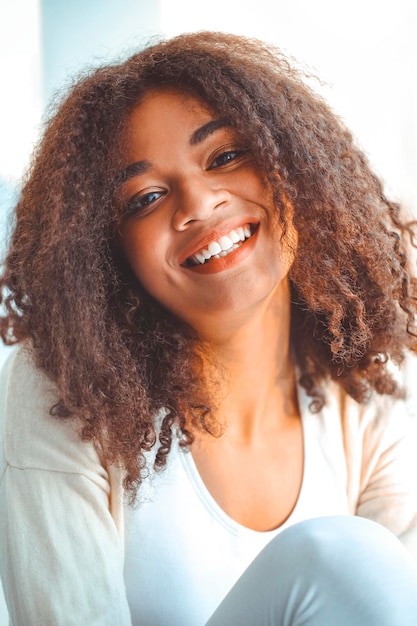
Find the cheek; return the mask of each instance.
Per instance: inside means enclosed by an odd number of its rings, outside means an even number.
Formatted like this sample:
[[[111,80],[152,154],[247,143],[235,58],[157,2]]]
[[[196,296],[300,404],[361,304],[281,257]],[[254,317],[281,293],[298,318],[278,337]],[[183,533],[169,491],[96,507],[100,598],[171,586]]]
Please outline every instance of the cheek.
[[[154,236],[152,239],[147,229],[137,228],[124,228],[121,232],[120,245],[125,258],[136,276],[144,286],[149,282],[151,276],[155,275],[158,264],[158,251],[160,247]]]
[[[272,203],[272,193],[268,187],[268,184],[263,182],[262,180],[255,170],[251,169],[249,172],[245,172],[245,175],[241,181],[238,181],[236,192],[236,194],[245,197],[254,203],[269,207]]]

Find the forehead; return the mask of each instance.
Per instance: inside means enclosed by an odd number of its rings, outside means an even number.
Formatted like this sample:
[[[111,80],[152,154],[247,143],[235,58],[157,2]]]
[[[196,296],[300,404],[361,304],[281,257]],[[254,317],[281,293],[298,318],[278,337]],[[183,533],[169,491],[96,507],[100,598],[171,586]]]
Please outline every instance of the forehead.
[[[164,149],[168,151],[174,146],[188,148],[200,143],[216,130],[226,127],[230,130],[230,125],[215,113],[202,101],[190,95],[169,89],[149,91],[133,109],[128,117],[122,145],[124,156],[128,161],[138,157],[139,152],[144,154],[146,159],[156,150]]]
[[[179,125],[186,127],[196,124],[200,120],[204,121],[216,117],[215,113],[211,111],[209,107],[199,99],[185,93],[171,89],[167,90],[158,90],[147,92],[137,105],[133,109],[128,118],[128,124],[130,128],[140,127],[143,131],[145,127],[155,129],[159,127],[170,123]]]

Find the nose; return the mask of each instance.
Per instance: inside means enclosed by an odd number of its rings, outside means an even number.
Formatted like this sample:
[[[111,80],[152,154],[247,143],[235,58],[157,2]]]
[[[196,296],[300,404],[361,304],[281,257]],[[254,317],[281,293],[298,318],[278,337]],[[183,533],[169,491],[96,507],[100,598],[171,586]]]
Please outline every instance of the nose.
[[[222,206],[227,204],[230,198],[230,194],[226,189],[213,185],[210,181],[205,180],[201,177],[196,177],[180,184],[177,196],[176,207],[173,217],[172,222],[174,229],[179,231],[186,230],[194,221],[202,221],[210,218],[213,212]]]

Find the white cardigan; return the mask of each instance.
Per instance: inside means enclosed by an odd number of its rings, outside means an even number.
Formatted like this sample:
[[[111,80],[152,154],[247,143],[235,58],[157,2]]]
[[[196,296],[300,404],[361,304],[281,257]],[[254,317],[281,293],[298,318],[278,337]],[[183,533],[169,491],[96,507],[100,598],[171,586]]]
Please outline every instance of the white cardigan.
[[[409,426],[403,403],[380,397],[367,407],[361,407],[332,385],[327,407],[318,415],[307,412],[307,397],[301,400],[305,448],[310,456],[297,505],[285,525],[271,533],[258,533],[241,527],[227,517],[208,495],[189,454],[182,453],[175,445],[166,471],[144,483],[143,504],[134,511],[124,505],[120,471],[103,463],[93,446],[80,441],[75,420],[59,420],[50,416],[50,408],[58,399],[56,388],[44,373],[34,368],[28,353],[21,348],[12,355],[5,367],[0,388],[0,437],[4,440],[0,452],[0,569],[12,625],[66,626],[75,625],[125,626],[146,623],[141,616],[158,601],[168,617],[167,625],[203,623],[244,566],[272,535],[301,519],[336,513],[358,514],[382,523],[393,531],[417,559],[417,451],[413,450],[414,441],[405,435]],[[175,562],[165,567],[163,550],[191,534],[199,501],[201,524],[215,524],[219,536],[213,544],[199,541],[195,565],[204,569],[204,561],[223,540],[230,544],[232,535],[239,536],[238,564],[224,562],[215,575],[224,570],[224,583],[216,580],[214,596],[194,602],[203,612],[183,621],[178,596],[172,599]],[[175,526],[177,498],[183,498],[187,514]],[[190,581],[180,580],[184,595]],[[160,586],[162,577],[166,585],[165,591]]]

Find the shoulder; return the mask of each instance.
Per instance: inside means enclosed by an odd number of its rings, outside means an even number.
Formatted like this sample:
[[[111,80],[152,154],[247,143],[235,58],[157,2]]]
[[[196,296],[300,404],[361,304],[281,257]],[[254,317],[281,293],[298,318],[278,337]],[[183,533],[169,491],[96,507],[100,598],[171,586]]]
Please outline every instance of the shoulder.
[[[336,383],[330,383],[327,388],[326,399],[326,404],[328,411],[332,418],[339,418],[345,437],[356,440],[363,440],[369,437],[373,439],[391,437],[395,438],[400,437],[408,430],[412,421],[407,401],[390,396],[374,393],[366,403],[359,403],[352,398]]]
[[[349,496],[352,502],[356,502],[360,492],[375,473],[395,467],[396,472],[408,473],[413,466],[412,459],[416,456],[413,451],[417,443],[415,422],[408,409],[406,401],[375,393],[366,403],[358,403],[352,398],[337,384],[333,382],[326,387],[326,403],[316,420],[317,424],[316,429],[320,428],[320,440],[342,452],[347,474]]]
[[[57,419],[51,415],[51,409],[59,400],[58,388],[45,372],[35,366],[29,347],[21,346],[12,353],[3,368],[0,378],[0,434],[2,445],[3,464],[22,469],[35,469],[53,471],[72,472],[97,475],[101,463],[97,452],[93,446],[82,442],[79,435],[80,425],[76,419]]]
[[[372,447],[383,441],[394,440],[402,437],[409,430],[413,421],[410,414],[409,405],[405,400],[397,399],[390,396],[374,393],[370,399],[364,403],[357,402],[336,382],[332,381],[323,386],[324,405],[318,413],[313,413],[312,420],[314,427],[319,433],[338,438],[342,435],[345,448]],[[307,407],[312,400],[307,397],[302,400],[302,406]]]

